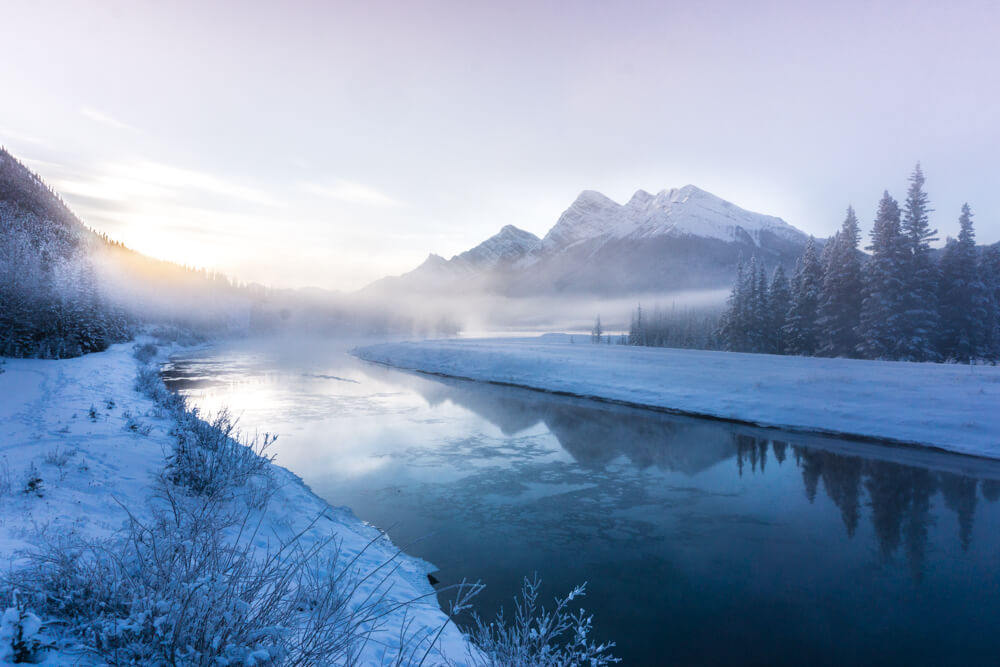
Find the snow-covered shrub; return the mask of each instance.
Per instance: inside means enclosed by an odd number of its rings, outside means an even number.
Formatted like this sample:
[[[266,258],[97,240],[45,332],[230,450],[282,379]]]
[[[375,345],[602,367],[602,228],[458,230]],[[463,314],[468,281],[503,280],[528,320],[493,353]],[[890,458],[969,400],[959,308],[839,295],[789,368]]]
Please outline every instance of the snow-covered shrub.
[[[9,495],[13,489],[13,482],[9,463],[5,455],[4,457],[0,457],[0,496]]]
[[[26,607],[19,598],[17,590],[13,589],[6,596],[0,596],[0,661],[18,663],[34,663],[40,661],[42,651],[52,646],[42,632],[43,625],[40,619]]]
[[[73,455],[72,451],[61,449],[57,446],[46,452],[43,459],[44,463],[60,468],[66,467]]]
[[[178,415],[186,411],[186,402],[183,397],[178,394],[169,391],[164,384],[156,367],[152,366],[143,366],[138,370],[134,384],[134,388],[151,399],[170,413],[171,417]]]
[[[155,344],[149,343],[135,345],[133,349],[133,355],[141,364],[147,364],[158,354],[158,348]]]
[[[168,457],[167,473],[172,482],[183,486],[197,494],[212,496],[243,487],[250,479],[265,478],[270,475],[269,464],[274,459],[265,452],[277,437],[266,433],[262,436],[247,437],[241,434],[237,427],[237,422],[225,408],[209,419],[202,419],[196,407],[183,415],[173,451]]]
[[[477,614],[473,615],[473,626],[470,636],[472,642],[479,650],[478,654],[470,652],[469,662],[478,667],[546,667],[599,666],[619,662],[610,652],[615,643],[596,644],[588,639],[592,626],[592,616],[587,616],[581,607],[574,615],[568,608],[573,599],[585,595],[585,584],[577,587],[564,598],[555,600],[555,609],[550,612],[538,605],[538,593],[541,582],[536,575],[532,580],[524,579],[520,599],[515,597],[515,616],[509,623],[501,609],[494,622],[486,623]]]
[[[385,599],[394,568],[382,566],[372,573],[355,574],[356,559],[340,564],[334,538],[305,542],[301,537],[316,524],[268,550],[260,549],[253,509],[233,514],[228,503],[186,495],[164,479],[159,484],[161,505],[150,522],[131,515],[127,532],[115,540],[89,543],[64,541],[49,544],[29,556],[29,566],[13,573],[14,584],[29,593],[37,609],[48,617],[60,620],[80,645],[111,665],[277,665],[354,664],[358,652],[384,615],[396,607]]]
[[[131,432],[146,436],[150,433],[153,425],[145,424],[137,419],[131,412],[126,410],[122,415],[126,421],[125,429]]]
[[[25,472],[22,482],[22,493],[27,495],[32,494],[36,495],[40,497],[43,495],[43,480],[37,467],[34,462],[31,462]]]

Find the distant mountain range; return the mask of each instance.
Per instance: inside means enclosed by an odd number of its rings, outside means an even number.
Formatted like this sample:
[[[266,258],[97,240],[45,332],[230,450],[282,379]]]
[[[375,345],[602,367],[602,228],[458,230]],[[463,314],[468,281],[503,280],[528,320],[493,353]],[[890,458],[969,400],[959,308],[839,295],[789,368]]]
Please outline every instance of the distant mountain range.
[[[476,247],[448,259],[432,254],[418,267],[403,275],[381,279],[363,289],[362,293],[414,293],[467,295],[485,293],[515,297],[561,294],[611,296],[728,287],[732,284],[739,258],[759,257],[769,267],[781,265],[790,270],[805,246],[809,236],[779,218],[750,212],[692,185],[653,194],[640,190],[622,205],[595,191],[583,191],[542,239],[510,224]]]

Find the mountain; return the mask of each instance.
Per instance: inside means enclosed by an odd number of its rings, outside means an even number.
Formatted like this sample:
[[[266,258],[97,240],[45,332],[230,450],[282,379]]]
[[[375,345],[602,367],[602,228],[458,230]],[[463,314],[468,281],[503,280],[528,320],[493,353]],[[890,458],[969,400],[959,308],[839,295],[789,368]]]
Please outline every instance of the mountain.
[[[805,246],[808,236],[779,218],[748,211],[692,185],[651,194],[640,189],[623,205],[596,191],[583,191],[542,239],[510,225],[480,245],[447,260],[434,254],[408,274],[376,281],[363,292],[462,294],[488,293],[514,297],[553,294],[597,295],[606,297],[696,289],[728,288],[732,283],[739,258],[759,257],[770,267],[781,265],[790,270]]]

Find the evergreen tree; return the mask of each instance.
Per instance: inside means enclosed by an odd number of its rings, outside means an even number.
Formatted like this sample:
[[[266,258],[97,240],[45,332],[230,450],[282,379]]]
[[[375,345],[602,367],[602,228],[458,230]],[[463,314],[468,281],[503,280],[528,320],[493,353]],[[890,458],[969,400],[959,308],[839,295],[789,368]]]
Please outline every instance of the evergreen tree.
[[[814,355],[818,346],[817,318],[822,278],[822,270],[814,239],[810,236],[803,255],[800,259],[792,284],[792,304],[783,330],[788,353],[802,355]]]
[[[940,264],[940,287],[939,298],[941,322],[938,349],[943,358],[967,363],[986,354],[988,309],[986,289],[980,277],[971,212],[969,205],[964,203],[959,221],[960,231],[957,241],[950,240],[943,253]]]
[[[757,353],[765,353],[770,352],[770,344],[769,321],[768,298],[769,289],[765,269],[763,262],[753,262],[756,266],[756,274],[753,279],[753,288],[750,307],[750,322],[751,338],[749,351]]]
[[[902,229],[906,242],[905,290],[903,297],[901,323],[902,335],[899,340],[898,358],[923,362],[936,358],[935,337],[938,321],[937,301],[938,283],[937,268],[931,258],[930,242],[937,240],[937,229],[930,229],[928,197],[923,188],[925,180],[918,162],[910,179],[910,186],[904,208]]]
[[[985,301],[986,313],[984,331],[985,338],[984,345],[984,356],[995,363],[1000,359],[1000,244],[995,244],[985,249],[980,259],[979,266],[979,273],[985,286]]]
[[[746,335],[747,327],[746,318],[748,294],[747,273],[741,256],[737,264],[737,276],[727,302],[727,306],[720,320],[719,335],[724,349],[728,351],[745,351],[747,339]]]
[[[767,300],[768,320],[767,328],[769,336],[769,351],[775,354],[785,354],[785,345],[784,328],[787,316],[791,306],[791,288],[783,268],[779,265],[775,270],[773,274]]]
[[[871,235],[871,245],[866,248],[873,254],[863,270],[864,284],[859,329],[858,353],[863,357],[878,359],[891,359],[896,357],[902,332],[900,319],[903,307],[904,275],[906,264],[906,249],[901,230],[900,213],[897,202],[885,191],[879,204]]]
[[[824,271],[823,286],[819,307],[819,325],[821,341],[820,353],[827,356],[854,356],[859,341],[857,331],[860,323],[861,303],[861,266],[858,254],[858,246],[860,239],[860,229],[853,207],[848,207],[846,217],[841,228],[830,244]]]
[[[594,327],[592,331],[592,342],[599,345],[602,341],[603,330],[601,324],[600,316],[598,315],[596,319]]]

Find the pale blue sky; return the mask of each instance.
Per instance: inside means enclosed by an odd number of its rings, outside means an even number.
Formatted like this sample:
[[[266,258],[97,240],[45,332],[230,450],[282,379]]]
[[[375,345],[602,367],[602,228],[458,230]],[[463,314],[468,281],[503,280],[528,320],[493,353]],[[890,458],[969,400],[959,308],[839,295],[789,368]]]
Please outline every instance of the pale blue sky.
[[[955,234],[961,202],[973,205],[981,242],[1000,241],[1000,133],[997,129],[1000,3],[990,2],[404,2],[0,2],[5,53],[0,72],[0,140],[56,186],[88,224],[149,254],[275,285],[353,289],[387,273],[401,273],[433,251],[450,257],[511,223],[542,235],[581,189],[597,189],[622,202],[638,187],[651,191],[693,183],[754,211],[777,215],[808,232],[825,237],[836,229],[851,202],[867,228],[883,188],[902,198],[913,163],[921,159],[941,235]]]

